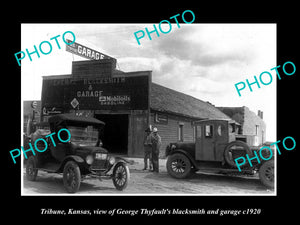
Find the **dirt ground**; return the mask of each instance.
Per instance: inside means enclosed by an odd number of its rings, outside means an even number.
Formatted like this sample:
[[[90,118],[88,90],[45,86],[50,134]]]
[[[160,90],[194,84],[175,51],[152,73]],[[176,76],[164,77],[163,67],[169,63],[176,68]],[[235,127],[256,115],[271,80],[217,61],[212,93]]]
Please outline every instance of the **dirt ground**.
[[[122,191],[116,190],[111,180],[86,179],[82,181],[79,191],[75,194],[82,195],[124,195],[139,195],[143,194],[162,195],[186,195],[243,195],[275,195],[274,189],[269,189],[262,185],[259,180],[257,174],[254,176],[228,176],[217,174],[198,172],[187,179],[180,180],[170,177],[166,170],[166,159],[160,159],[160,173],[155,173],[147,171],[143,171],[143,159],[139,158],[129,158],[133,161],[133,165],[129,165],[130,171],[130,180],[126,189]],[[54,174],[41,171],[38,172],[38,176],[36,181],[27,181],[25,174],[25,169],[23,169],[23,195],[46,195],[59,194],[68,195],[63,186],[62,174]]]

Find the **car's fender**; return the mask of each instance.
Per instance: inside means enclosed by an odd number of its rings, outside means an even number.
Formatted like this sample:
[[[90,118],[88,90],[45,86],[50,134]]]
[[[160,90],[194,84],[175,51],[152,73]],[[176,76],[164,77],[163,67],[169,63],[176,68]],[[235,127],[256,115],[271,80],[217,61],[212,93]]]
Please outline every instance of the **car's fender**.
[[[83,158],[79,156],[75,155],[67,155],[69,156],[65,157],[63,161],[62,161],[58,170],[58,172],[62,172],[65,164],[69,161],[72,160],[79,164],[79,165],[85,162]]]
[[[185,155],[190,161],[195,168],[198,169],[199,169],[197,165],[197,164],[196,160],[192,157],[190,153],[181,149],[174,149],[170,155],[169,153],[169,156],[176,153],[180,153]]]
[[[134,162],[133,160],[124,159],[126,158],[116,156],[115,159],[115,164],[117,164],[119,162],[123,162],[131,165],[135,163]]]
[[[113,165],[109,166],[108,170],[106,171],[108,172],[113,171],[113,168],[119,163],[123,163],[133,165],[134,163],[134,161],[133,160],[129,160],[122,157],[116,156],[114,156],[115,161]]]

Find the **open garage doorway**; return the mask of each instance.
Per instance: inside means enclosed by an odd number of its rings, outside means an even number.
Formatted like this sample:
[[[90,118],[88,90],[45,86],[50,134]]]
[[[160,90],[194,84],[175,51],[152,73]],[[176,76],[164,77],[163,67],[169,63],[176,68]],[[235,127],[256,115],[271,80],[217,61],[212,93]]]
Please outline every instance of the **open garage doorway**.
[[[128,153],[128,114],[96,114],[95,117],[96,118],[106,123],[104,129],[101,134],[100,137],[103,143],[103,147],[107,149],[110,153],[116,154],[127,155]]]

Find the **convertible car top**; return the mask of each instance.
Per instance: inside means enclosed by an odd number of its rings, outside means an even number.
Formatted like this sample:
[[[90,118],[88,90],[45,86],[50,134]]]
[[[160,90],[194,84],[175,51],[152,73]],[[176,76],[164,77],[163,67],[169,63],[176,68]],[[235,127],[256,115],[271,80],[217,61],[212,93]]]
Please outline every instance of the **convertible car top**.
[[[68,114],[60,114],[50,117],[48,121],[50,123],[59,123],[63,121],[81,124],[101,125],[105,125],[105,123],[95,118],[91,117],[76,116],[76,115],[70,113]]]

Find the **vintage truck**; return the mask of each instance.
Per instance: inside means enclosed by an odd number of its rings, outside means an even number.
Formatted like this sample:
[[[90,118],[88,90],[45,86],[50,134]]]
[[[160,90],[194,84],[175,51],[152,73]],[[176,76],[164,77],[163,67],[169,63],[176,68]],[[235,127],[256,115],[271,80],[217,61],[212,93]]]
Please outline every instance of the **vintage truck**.
[[[196,130],[196,142],[184,142],[170,143],[166,149],[167,162],[166,164],[167,170],[170,176],[181,179],[189,176],[190,174],[199,170],[206,171],[210,171],[225,174],[236,174],[245,175],[243,174],[254,175],[257,171],[259,174],[259,178],[264,185],[270,188],[274,188],[274,165],[273,152],[271,157],[270,151],[263,149],[261,154],[266,158],[270,159],[267,161],[260,160],[260,163],[254,156],[254,151],[258,152],[261,146],[250,146],[245,142],[246,138],[239,135],[237,131],[238,125],[234,120],[215,120],[209,119],[195,122]],[[250,166],[248,162],[241,167],[241,171],[238,170],[235,160],[240,157],[246,157],[246,153],[251,158],[253,158]]]

